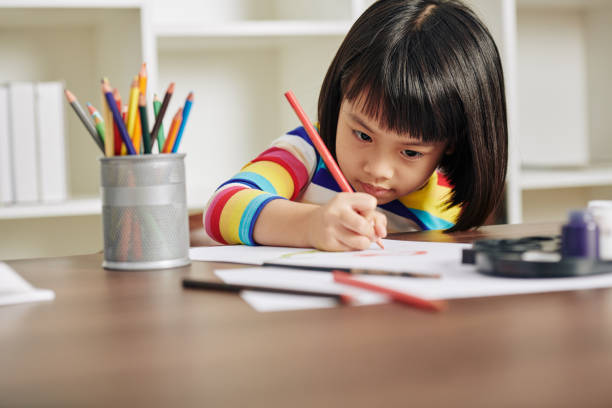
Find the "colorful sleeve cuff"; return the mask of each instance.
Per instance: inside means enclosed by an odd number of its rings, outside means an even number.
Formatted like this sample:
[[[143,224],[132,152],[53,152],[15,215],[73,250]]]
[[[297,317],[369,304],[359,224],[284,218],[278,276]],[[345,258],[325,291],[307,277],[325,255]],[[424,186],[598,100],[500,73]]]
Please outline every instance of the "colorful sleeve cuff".
[[[218,191],[208,208],[205,215],[205,226],[207,234],[216,241],[225,244],[236,244],[257,245],[253,238],[254,226],[263,207],[269,202],[276,199],[283,199],[283,197],[266,192],[234,185]]]

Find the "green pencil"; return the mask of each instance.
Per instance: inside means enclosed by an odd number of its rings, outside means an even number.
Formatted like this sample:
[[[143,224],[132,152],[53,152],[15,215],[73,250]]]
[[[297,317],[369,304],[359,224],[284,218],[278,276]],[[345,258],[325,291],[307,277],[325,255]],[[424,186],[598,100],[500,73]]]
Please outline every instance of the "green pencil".
[[[101,115],[91,103],[87,102],[86,105],[94,121],[97,132],[103,144],[105,144],[105,124],[103,119]]]
[[[151,135],[151,137],[156,137],[158,142],[158,149],[159,153],[162,153],[164,143],[165,143],[163,124],[160,124],[159,130],[157,134],[158,135]],[[157,118],[161,109],[162,104],[160,100],[156,94],[154,96],[153,103],[154,113],[157,120]]]
[[[148,118],[146,106],[146,98],[144,94],[140,92],[139,99],[139,109],[143,139],[144,151],[145,154],[148,154],[152,153],[151,136],[149,132]]]

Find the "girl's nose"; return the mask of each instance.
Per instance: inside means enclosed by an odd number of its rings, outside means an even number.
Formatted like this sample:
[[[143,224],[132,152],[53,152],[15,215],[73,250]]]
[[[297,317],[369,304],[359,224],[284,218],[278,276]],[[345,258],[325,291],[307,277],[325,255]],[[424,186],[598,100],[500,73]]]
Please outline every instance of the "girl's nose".
[[[376,180],[387,180],[392,178],[393,174],[393,168],[390,162],[379,156],[375,156],[368,159],[364,166],[364,171],[371,176]]]

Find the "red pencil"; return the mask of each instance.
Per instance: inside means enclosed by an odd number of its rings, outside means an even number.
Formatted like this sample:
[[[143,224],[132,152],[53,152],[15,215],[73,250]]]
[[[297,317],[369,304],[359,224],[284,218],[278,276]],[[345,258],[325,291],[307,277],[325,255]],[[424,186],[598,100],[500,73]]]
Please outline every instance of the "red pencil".
[[[123,143],[119,133],[119,129],[117,123],[114,123],[114,145],[115,155],[124,155],[126,151],[126,147]],[[117,88],[113,89],[113,95],[117,106],[120,112],[122,109],[122,104],[121,97]]]
[[[381,286],[355,279],[349,273],[337,270],[333,270],[333,274],[334,282],[344,284],[369,290],[387,295],[394,301],[419,308],[437,312],[443,310],[446,305],[444,301],[432,301],[424,299],[402,292]]]
[[[333,177],[340,187],[343,192],[355,192],[352,188],[345,177],[321,138],[317,131],[308,118],[305,112],[300,105],[292,91],[287,91],[284,95],[294,110],[299,119],[303,125],[309,137],[313,143]],[[383,249],[385,248],[379,238],[376,243]]]

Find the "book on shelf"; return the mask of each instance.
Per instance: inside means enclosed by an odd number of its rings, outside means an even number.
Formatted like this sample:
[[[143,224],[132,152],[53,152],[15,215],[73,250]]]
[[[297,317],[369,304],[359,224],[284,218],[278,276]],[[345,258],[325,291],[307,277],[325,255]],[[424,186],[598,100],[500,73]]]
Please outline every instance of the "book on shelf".
[[[9,86],[9,119],[11,138],[13,173],[13,182],[16,202],[33,202],[38,201],[38,174],[37,151],[35,120],[35,109],[34,84],[30,82],[10,82]]]
[[[64,85],[60,82],[40,82],[35,85],[37,125],[37,132],[40,198],[44,202],[54,202],[66,200],[67,196],[67,186],[65,148],[65,142],[64,138],[65,130],[63,103],[63,91]]]
[[[65,123],[63,97],[64,84],[60,82],[34,82],[16,81],[0,86],[0,204],[13,204],[64,201],[67,197],[67,183],[65,145]]]

